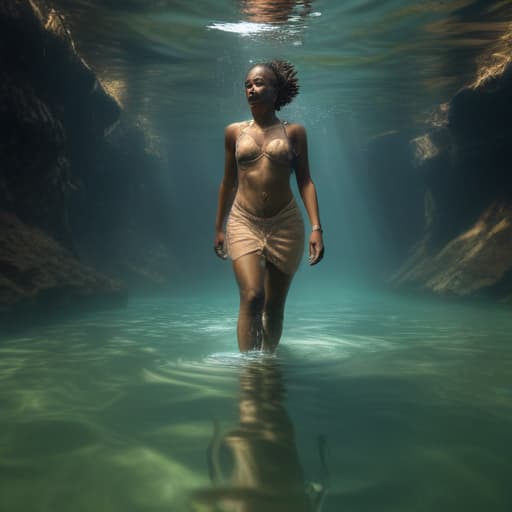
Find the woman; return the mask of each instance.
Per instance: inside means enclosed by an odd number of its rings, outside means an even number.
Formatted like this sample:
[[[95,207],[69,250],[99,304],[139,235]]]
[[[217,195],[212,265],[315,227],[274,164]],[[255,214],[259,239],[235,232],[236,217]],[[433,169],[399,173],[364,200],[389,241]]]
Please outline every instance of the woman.
[[[299,190],[312,226],[309,242],[309,263],[314,266],[322,259],[324,250],[316,191],[310,175],[308,160],[306,131],[300,124],[287,124],[277,118],[276,111],[291,101],[298,93],[296,73],[292,65],[283,61],[275,60],[253,66],[248,72],[245,83],[245,92],[252,114],[253,120],[231,124],[225,128],[225,162],[224,175],[219,192],[214,248],[219,257],[230,256],[240,292],[240,307],[237,331],[239,349],[244,352],[253,349],[274,350],[280,340],[286,296],[294,274],[301,261],[304,245],[304,227],[301,214],[290,187],[290,175],[294,169]],[[224,232],[224,222],[229,210],[229,216]]]

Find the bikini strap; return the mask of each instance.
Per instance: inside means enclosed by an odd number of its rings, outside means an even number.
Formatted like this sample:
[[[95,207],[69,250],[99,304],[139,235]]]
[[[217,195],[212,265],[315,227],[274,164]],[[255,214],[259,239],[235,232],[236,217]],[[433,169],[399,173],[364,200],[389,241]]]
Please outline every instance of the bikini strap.
[[[281,124],[283,128],[283,131],[285,135],[289,145],[292,154],[295,159],[298,155],[298,152],[297,152],[295,147],[289,137],[288,133],[285,126],[289,125],[288,121],[281,121]]]
[[[235,153],[237,152],[238,148],[238,143],[241,136],[249,126],[251,126],[252,121],[249,120],[248,122],[247,120],[245,121],[240,122],[239,132],[236,138],[235,143]],[[242,127],[243,124],[245,124],[246,125]]]
[[[251,124],[251,121],[243,121],[239,123],[239,131],[237,136],[236,139],[237,143],[240,137]],[[246,126],[243,126],[244,125]]]

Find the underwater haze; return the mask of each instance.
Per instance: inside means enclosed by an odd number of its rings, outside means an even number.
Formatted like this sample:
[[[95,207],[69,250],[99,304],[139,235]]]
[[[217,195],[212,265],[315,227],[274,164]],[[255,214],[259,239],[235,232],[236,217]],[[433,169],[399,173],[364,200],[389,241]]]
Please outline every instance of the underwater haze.
[[[388,133],[403,133],[406,140],[422,134],[441,105],[478,77],[512,23],[512,1],[319,0],[315,1],[58,0],[50,3],[62,11],[78,50],[123,109],[123,115],[140,123],[163,170],[160,188],[166,200],[174,284],[166,293],[132,295],[125,308],[67,313],[35,326],[28,322],[0,338],[0,512],[345,512],[509,512],[512,508],[512,318],[509,305],[451,301],[410,295],[381,288],[397,260],[391,235],[383,230],[364,186],[365,144]],[[276,354],[239,353],[236,338],[238,291],[229,262],[216,258],[213,249],[215,211],[224,162],[224,126],[251,116],[243,95],[244,74],[253,63],[273,58],[287,59],[297,67],[301,93],[277,115],[284,120],[301,123],[307,128],[311,173],[317,189],[326,248],[324,261],[310,268],[305,257],[289,292],[282,340]]]
[[[318,190],[327,256],[319,268],[295,281],[310,285],[328,274],[327,284],[334,279],[373,279],[387,273],[395,252],[393,237],[379,221],[379,213],[369,199],[364,178],[366,174],[365,149],[368,142],[387,133],[405,133],[411,138],[424,133],[433,113],[462,87],[473,81],[484,61],[497,52],[496,41],[510,29],[511,2],[459,0],[453,1],[283,1],[279,2],[223,1],[122,1],[58,0],[81,53],[94,68],[104,86],[143,127],[166,164],[162,187],[167,196],[169,222],[174,246],[175,284],[182,282],[185,286],[223,283],[232,276],[230,266],[211,259],[218,189],[223,171],[225,125],[251,117],[242,89],[246,72],[253,63],[279,57],[291,61],[298,69],[300,96],[278,113],[282,119],[303,124],[307,131],[311,174]]]

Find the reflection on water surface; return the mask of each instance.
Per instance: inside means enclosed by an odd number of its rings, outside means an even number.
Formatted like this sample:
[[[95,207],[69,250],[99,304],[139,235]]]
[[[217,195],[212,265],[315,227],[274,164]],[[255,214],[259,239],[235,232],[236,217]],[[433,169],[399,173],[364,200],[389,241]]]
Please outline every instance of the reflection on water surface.
[[[509,36],[511,32],[512,6],[510,2],[481,0],[429,1],[392,0],[387,2],[333,1],[214,1],[188,2],[182,1],[132,2],[81,0],[56,0],[64,11],[80,50],[104,81],[123,88],[123,105],[130,111],[150,118],[161,130],[168,131],[174,119],[200,126],[217,128],[224,123],[223,112],[238,112],[242,116],[246,110],[240,80],[252,61],[283,57],[297,64],[302,85],[301,106],[291,107],[292,115],[316,124],[326,117],[349,116],[356,128],[366,135],[410,126],[411,118],[415,120],[450,99],[459,88],[474,81],[479,68],[496,59],[496,54],[510,55]],[[204,81],[208,79],[208,96],[204,94]],[[211,103],[211,96],[216,98],[215,109]]]
[[[512,437],[512,349],[512,320],[507,310],[440,304],[374,294],[311,302],[290,302],[282,345],[275,357],[242,356],[236,352],[236,304],[200,297],[188,300],[152,299],[134,301],[126,310],[97,313],[2,339],[0,345],[0,462],[1,508],[11,511],[67,511],[72,501],[76,510],[132,511],[195,510],[256,510],[264,504],[267,510],[313,510],[402,511],[421,510],[508,511],[512,502],[509,478]]]
[[[255,357],[249,356],[240,369],[238,406],[239,410],[239,426],[221,434],[217,423],[209,451],[209,464],[211,480],[215,484],[213,488],[200,490],[195,495],[196,501],[213,506],[220,504],[223,510],[250,511],[319,511],[327,491],[327,471],[325,463],[325,443],[320,443],[321,457],[325,482],[306,485],[295,441],[293,424],[285,408],[286,390],[279,360],[271,356]],[[227,451],[231,464],[228,477],[223,476],[222,449]]]

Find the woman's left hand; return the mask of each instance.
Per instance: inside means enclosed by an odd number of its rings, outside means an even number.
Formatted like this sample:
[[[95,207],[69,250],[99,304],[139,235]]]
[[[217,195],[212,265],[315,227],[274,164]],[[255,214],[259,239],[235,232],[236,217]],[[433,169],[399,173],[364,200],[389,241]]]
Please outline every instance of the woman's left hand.
[[[320,262],[324,255],[324,248],[322,232],[320,231],[312,231],[310,236],[309,245],[309,264],[314,265]]]

